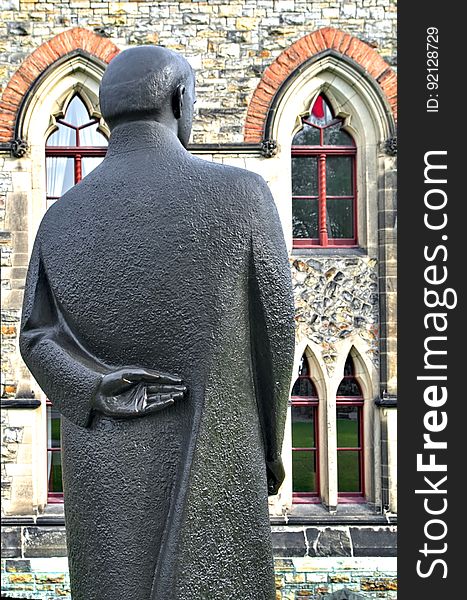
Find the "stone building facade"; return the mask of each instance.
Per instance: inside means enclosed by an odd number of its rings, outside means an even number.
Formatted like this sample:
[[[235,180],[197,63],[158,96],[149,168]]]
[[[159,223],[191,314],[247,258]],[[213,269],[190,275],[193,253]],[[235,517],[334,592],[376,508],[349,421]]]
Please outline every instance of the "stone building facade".
[[[25,274],[37,227],[52,197],[48,143],[77,95],[104,138],[109,133],[99,114],[98,86],[106,65],[119,51],[136,44],[159,44],[183,53],[195,69],[198,96],[190,151],[206,159],[242,167],[260,173],[270,186],[281,217],[289,250],[296,305],[296,369],[283,452],[288,477],[270,507],[276,561],[278,598],[394,598],[396,594],[395,564],[396,488],[396,249],[395,245],[396,63],[396,4],[394,0],[328,0],[136,1],[66,0],[62,2],[2,0],[2,26],[0,144],[0,241],[2,265],[2,563],[4,587],[12,597],[50,598],[67,597],[65,533],[60,493],[51,489],[51,428],[54,415],[18,355],[18,331]],[[322,166],[343,157],[342,165],[352,163],[349,190],[336,194],[352,208],[337,213],[338,226],[346,227],[345,218],[353,219],[352,243],[322,224],[330,220],[332,194],[307,199],[319,203],[319,234],[303,238],[294,219],[303,194],[297,192],[300,157]],[[297,147],[297,135],[315,118],[320,127],[335,126],[345,132],[346,148]],[[324,174],[334,173],[330,167],[317,167],[322,191]],[[344,172],[337,172],[337,187],[347,185]],[[329,123],[318,109],[322,102],[329,108]],[[349,383],[350,397],[343,393],[342,382]],[[309,442],[296,442],[304,430]],[[345,483],[345,470],[355,474]]]

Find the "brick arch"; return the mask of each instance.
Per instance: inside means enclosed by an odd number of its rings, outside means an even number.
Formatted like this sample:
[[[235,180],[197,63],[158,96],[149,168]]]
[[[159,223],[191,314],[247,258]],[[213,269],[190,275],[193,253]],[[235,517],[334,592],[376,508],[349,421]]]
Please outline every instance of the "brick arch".
[[[338,29],[327,27],[315,31],[301,38],[280,54],[277,58],[264,72],[263,76],[256,89],[250,102],[244,128],[244,142],[255,143],[262,141],[267,117],[276,94],[286,80],[295,70],[312,57],[329,50],[353,60],[369,75],[376,81],[386,98],[395,119],[397,118],[397,78],[395,73],[386,61],[379,55],[375,49],[357,38]]]
[[[0,103],[0,142],[9,142],[14,137],[15,124],[22,101],[29,89],[41,74],[50,66],[59,59],[76,50],[80,50],[106,63],[120,52],[119,48],[109,40],[101,37],[84,28],[77,27],[62,32],[40,46],[29,55],[11,78],[4,91]]]

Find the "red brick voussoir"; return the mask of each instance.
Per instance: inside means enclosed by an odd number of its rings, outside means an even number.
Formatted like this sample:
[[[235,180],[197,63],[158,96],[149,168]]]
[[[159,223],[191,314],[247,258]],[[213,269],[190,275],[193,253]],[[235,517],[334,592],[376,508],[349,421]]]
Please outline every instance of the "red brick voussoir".
[[[325,27],[307,35],[298,40],[279,55],[275,61],[265,69],[264,73],[250,101],[244,128],[244,141],[248,143],[259,143],[263,137],[264,128],[269,109],[277,92],[290,74],[307,60],[316,55],[327,50],[332,50],[351,59],[363,68],[377,83],[383,92],[392,111],[395,120],[397,120],[397,78],[395,73],[389,65],[378,53],[374,48],[355,37],[340,30],[329,27]]]
[[[97,58],[107,63],[120,52],[119,48],[108,39],[100,37],[93,32],[80,27],[76,27],[62,32],[41,45],[28,56],[11,78],[4,90],[0,102],[0,142],[6,143],[13,139],[15,123],[22,100],[31,86],[44,71],[48,67],[59,59],[73,51],[80,49]]]

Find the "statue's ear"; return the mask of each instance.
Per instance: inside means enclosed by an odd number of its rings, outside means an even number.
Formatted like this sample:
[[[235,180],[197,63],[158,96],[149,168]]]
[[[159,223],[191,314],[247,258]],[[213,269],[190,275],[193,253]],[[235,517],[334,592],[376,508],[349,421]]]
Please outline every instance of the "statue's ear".
[[[176,119],[180,119],[182,113],[184,96],[186,89],[184,85],[180,83],[174,92],[172,99],[172,107],[174,115]]]

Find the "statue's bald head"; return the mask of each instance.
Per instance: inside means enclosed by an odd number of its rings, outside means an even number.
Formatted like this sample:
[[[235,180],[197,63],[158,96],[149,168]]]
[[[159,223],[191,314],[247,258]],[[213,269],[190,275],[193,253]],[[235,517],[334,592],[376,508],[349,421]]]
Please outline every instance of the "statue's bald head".
[[[116,56],[110,63],[103,77],[99,92],[102,115],[111,128],[123,122],[140,119],[165,121],[171,113],[174,118],[180,120],[182,97],[187,94],[185,109],[191,112],[194,99],[194,73],[188,62],[179,54],[160,46],[147,45],[129,48]],[[188,127],[191,129],[191,114]],[[191,102],[191,106],[186,105]]]

